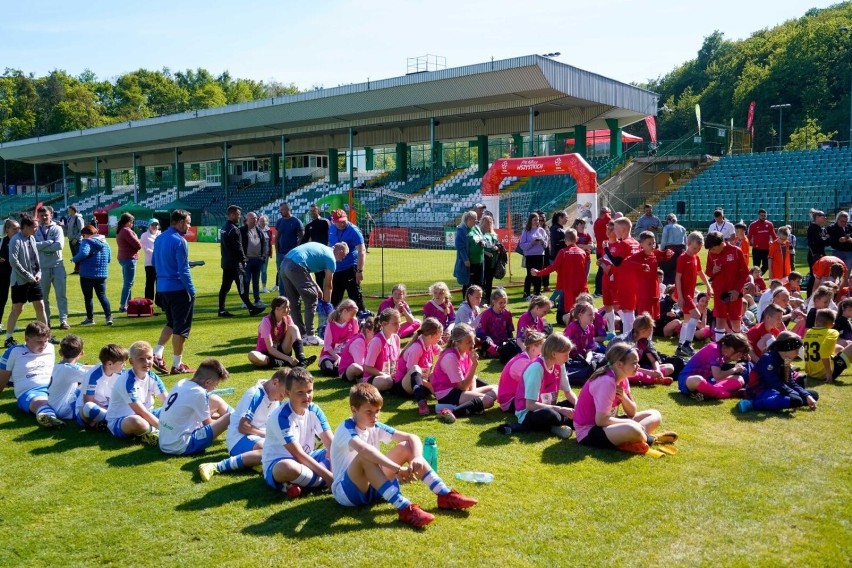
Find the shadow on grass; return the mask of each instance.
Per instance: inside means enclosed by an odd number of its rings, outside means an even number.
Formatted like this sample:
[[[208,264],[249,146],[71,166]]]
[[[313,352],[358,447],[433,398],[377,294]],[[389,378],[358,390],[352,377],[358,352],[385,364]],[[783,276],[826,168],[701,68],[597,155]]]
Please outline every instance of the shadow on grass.
[[[730,411],[733,416],[738,420],[745,422],[762,422],[768,419],[791,419],[795,417],[795,411],[790,409],[775,411],[765,411],[759,410],[743,413],[737,410],[736,406],[733,406]]]
[[[289,538],[324,538],[331,534],[342,534],[383,529],[405,531],[421,531],[425,529],[414,529],[397,521],[395,512],[388,504],[381,502],[375,507],[343,507],[334,502],[333,497],[326,493],[313,495],[293,501],[291,506],[274,514],[258,523],[242,528],[242,533],[255,536],[283,536]],[[377,521],[377,514],[384,518],[392,514],[392,520],[386,523]],[[441,515],[448,513],[442,510]]]
[[[668,395],[672,400],[682,406],[690,407],[707,406],[717,406],[723,404],[724,400],[707,398],[701,401],[695,400],[685,395],[678,390],[669,391]]]
[[[174,508],[178,511],[203,511],[215,507],[219,507],[238,502],[245,502],[247,508],[255,509],[274,505],[287,497],[267,486],[260,476],[252,470],[248,469],[240,472],[229,472],[226,476],[228,483],[214,488],[200,497],[180,504]],[[198,483],[203,483],[197,476],[193,479]],[[233,477],[237,478],[234,482],[230,482]]]
[[[109,457],[105,460],[109,465],[117,467],[132,467],[157,462],[162,462],[167,456],[161,452],[158,448],[151,447],[144,445],[138,445],[134,451],[120,453]],[[128,441],[127,444],[139,444],[138,442]]]

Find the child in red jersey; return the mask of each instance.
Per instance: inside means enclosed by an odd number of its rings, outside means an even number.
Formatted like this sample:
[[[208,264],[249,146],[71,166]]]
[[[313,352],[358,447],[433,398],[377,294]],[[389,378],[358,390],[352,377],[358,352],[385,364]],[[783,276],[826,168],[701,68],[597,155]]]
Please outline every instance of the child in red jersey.
[[[617,241],[614,228],[614,221],[609,221],[606,225],[607,242],[601,245],[604,253],[597,261],[603,272],[602,287],[603,304],[605,313],[605,319],[607,326],[607,334],[611,337],[615,337],[616,325],[616,316],[614,311],[616,302],[615,295],[615,273],[613,269],[613,265],[606,252],[610,246]]]
[[[700,232],[693,232],[688,235],[686,252],[677,259],[675,282],[677,301],[683,315],[683,324],[681,328],[676,356],[687,357],[694,355],[694,350],[691,344],[694,338],[698,323],[701,319],[701,314],[696,306],[695,289],[699,276],[707,288],[707,295],[712,296],[713,290],[702,267],[698,255],[703,245],[703,238]]]
[[[721,233],[717,231],[710,231],[705,238],[704,246],[708,249],[707,263],[709,275],[715,292],[714,305],[714,314],[716,319],[715,340],[720,340],[725,334],[725,330],[729,329],[735,333],[740,333],[744,306],[741,298],[744,286],[749,276],[749,270],[745,259],[740,249],[725,242]]]
[[[650,231],[643,231],[639,237],[639,243],[641,250],[627,259],[621,268],[635,282],[637,300],[636,305],[636,311],[640,313],[649,313],[655,321],[660,318],[660,290],[657,275],[659,261],[668,259],[674,254],[672,250],[662,251],[656,249],[655,234]]]
[[[588,291],[587,284],[587,253],[577,245],[578,233],[573,229],[566,229],[565,234],[565,241],[566,245],[557,255],[552,264],[540,270],[532,269],[530,273],[534,276],[543,276],[556,271],[557,275],[557,285],[563,296],[557,306],[557,321],[561,321],[562,317],[574,304],[578,295]]]
[[[630,236],[632,224],[629,219],[622,217],[614,220],[614,231],[618,240],[607,247],[607,254],[612,264],[612,269],[615,274],[615,298],[620,310],[623,330],[631,330],[635,317],[637,294],[635,279],[631,273],[621,266],[627,259],[640,251],[639,243]]]

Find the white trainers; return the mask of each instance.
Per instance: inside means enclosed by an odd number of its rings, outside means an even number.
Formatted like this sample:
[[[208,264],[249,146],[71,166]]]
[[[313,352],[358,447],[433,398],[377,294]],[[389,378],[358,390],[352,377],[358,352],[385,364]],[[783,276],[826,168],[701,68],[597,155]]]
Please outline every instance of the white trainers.
[[[306,335],[302,340],[304,345],[317,346],[323,343],[320,338],[314,335]]]
[[[212,462],[204,463],[199,465],[198,469],[201,479],[206,482],[211,480],[212,476],[218,473],[217,464]]]
[[[261,289],[261,293],[263,293],[265,294],[270,292],[270,290],[265,287]]]
[[[273,287],[269,289],[269,291],[270,293],[274,293],[279,291],[279,287],[277,286],[273,286]]]

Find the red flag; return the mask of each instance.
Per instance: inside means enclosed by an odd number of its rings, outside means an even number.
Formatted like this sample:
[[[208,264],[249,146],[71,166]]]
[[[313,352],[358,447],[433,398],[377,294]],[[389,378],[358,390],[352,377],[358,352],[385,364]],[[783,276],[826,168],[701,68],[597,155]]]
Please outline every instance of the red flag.
[[[755,101],[752,101],[749,106],[747,118],[747,129],[753,134],[753,124],[754,114],[756,103]]]
[[[650,138],[652,143],[657,143],[657,132],[655,120],[655,116],[647,116],[644,120],[649,133]]]

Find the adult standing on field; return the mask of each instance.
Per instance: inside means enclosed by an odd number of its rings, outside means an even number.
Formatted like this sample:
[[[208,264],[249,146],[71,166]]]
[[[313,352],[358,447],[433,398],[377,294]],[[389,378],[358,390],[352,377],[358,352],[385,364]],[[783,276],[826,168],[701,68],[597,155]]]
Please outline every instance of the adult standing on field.
[[[653,214],[653,206],[647,203],[644,206],[644,214],[638,217],[634,229],[634,235],[638,237],[643,231],[652,231],[657,237],[662,226],[660,219]]]
[[[170,227],[154,241],[153,259],[157,280],[157,289],[165,316],[166,322],[153,353],[153,366],[159,373],[182,374],[195,372],[182,359],[185,343],[189,336],[193,320],[196,291],[190,271],[188,256],[188,246],[184,237],[191,225],[191,217],[189,211],[178,209],[171,212]],[[171,338],[173,349],[173,362],[171,368],[166,367],[164,359],[164,347]]]
[[[118,221],[116,239],[118,250],[118,260],[122,270],[123,283],[120,298],[119,312],[123,313],[127,311],[128,304],[132,296],[132,288],[135,280],[139,249],[143,248],[141,242],[133,230],[133,226],[135,219],[131,213],[124,212]]]
[[[852,266],[852,226],[849,222],[849,214],[845,211],[840,211],[836,216],[835,223],[829,227],[828,232],[830,237],[829,241],[835,256],[840,258],[847,267]]]
[[[669,213],[666,218],[667,222],[663,229],[660,246],[662,250],[673,250],[673,257],[660,263],[660,267],[664,272],[663,284],[674,284],[677,264],[677,258],[686,250],[686,242],[687,232],[685,228],[678,223],[678,219],[674,213]]]
[[[752,249],[752,258],[753,266],[759,266],[762,274],[767,271],[769,264],[769,248],[772,242],[777,239],[777,235],[773,223],[767,220],[767,211],[761,207],[758,211],[758,219],[752,222],[749,226],[747,232],[747,236]]]
[[[51,313],[49,297],[51,285],[54,289],[59,315],[59,327],[63,330],[71,329],[67,321],[68,311],[66,288],[66,271],[63,260],[64,236],[62,228],[53,219],[54,208],[47,206],[40,206],[38,210],[39,222],[38,227],[34,235],[42,276],[39,283],[42,290],[46,321],[50,327]]]
[[[331,226],[330,221],[322,216],[319,207],[314,203],[309,206],[309,213],[311,220],[305,227],[305,231],[301,243],[314,242],[328,246],[329,233]],[[314,274],[319,288],[324,288],[324,270]]]
[[[472,227],[477,223],[478,217],[476,211],[471,210],[463,213],[461,222],[457,227],[454,241],[456,252],[456,257],[454,266],[453,275],[458,283],[462,288],[464,297],[470,281],[470,270],[471,262],[469,252],[469,244],[468,235]]]
[[[289,300],[293,322],[298,327],[305,345],[318,345],[323,341],[315,333],[314,321],[318,299],[329,301],[333,292],[334,275],[337,267],[350,251],[346,242],[340,242],[331,247],[317,243],[307,243],[296,247],[287,254],[281,264],[280,269],[284,294]],[[321,290],[311,278],[311,273],[325,272],[324,286]]]
[[[17,344],[12,335],[25,303],[29,302],[33,304],[38,321],[46,324],[42,291],[40,285],[41,273],[34,235],[36,228],[34,219],[29,214],[21,214],[20,219],[20,231],[11,237],[9,247],[9,260],[12,270],[10,279],[12,306],[7,323],[5,348]]]
[[[813,275],[814,263],[825,255],[825,249],[828,244],[830,239],[827,228],[825,227],[826,215],[824,211],[812,209],[810,211],[812,221],[807,230],[807,244],[808,248],[807,261],[811,278],[808,279],[807,290],[808,297],[813,289],[814,280]]]
[[[258,226],[258,218],[256,213],[250,211],[245,218],[245,222],[239,229],[241,245],[245,252],[247,258],[244,276],[244,287],[248,296],[250,283],[251,291],[255,305],[262,306],[260,298],[260,279],[262,266],[268,254],[267,244],[262,231]]]
[[[346,243],[348,252],[342,260],[338,260],[333,276],[331,303],[336,306],[343,299],[344,290],[350,299],[356,302],[360,313],[365,313],[366,309],[363,300],[361,287],[366,254],[363,235],[357,227],[348,221],[346,213],[343,209],[337,209],[332,214],[332,226],[329,231],[329,238],[328,242],[330,246],[340,243]]]
[[[231,288],[232,284],[236,284],[239,296],[243,303],[248,309],[250,315],[255,316],[262,312],[263,308],[256,306],[250,301],[245,284],[245,267],[247,258],[244,251],[238,226],[241,215],[241,207],[232,204],[227,210],[227,220],[220,232],[220,242],[222,277],[218,300],[218,317],[231,317],[235,315],[225,309],[226,297]]]
[[[708,233],[713,231],[721,233],[725,242],[730,242],[735,235],[735,228],[733,224],[725,218],[723,209],[717,208],[714,212],[714,223],[711,224],[708,229]]]
[[[141,235],[140,241],[144,255],[144,265],[146,278],[145,281],[145,290],[144,297],[153,301],[155,299],[156,287],[156,271],[153,265],[153,255],[154,243],[156,239],[161,233],[159,228],[160,224],[156,218],[150,219],[148,229]]]
[[[280,274],[280,267],[285,255],[298,245],[302,240],[304,233],[304,227],[302,223],[298,218],[293,216],[288,202],[282,202],[279,207],[280,216],[275,225],[276,235],[276,258],[277,276],[276,285],[281,287]]]
[[[79,249],[80,241],[82,237],[81,233],[85,223],[82,215],[78,213],[77,208],[73,205],[67,207],[68,217],[66,221],[67,232],[67,236],[72,257],[76,255]],[[79,274],[79,265],[76,263],[74,270],[71,274]]]
[[[604,255],[604,246],[607,241],[607,224],[612,220],[610,208],[601,206],[598,217],[593,224],[593,234],[596,246],[596,256],[598,260],[602,259]],[[596,273],[594,295],[598,296],[602,296],[602,289],[603,269],[599,263],[598,268]]]

